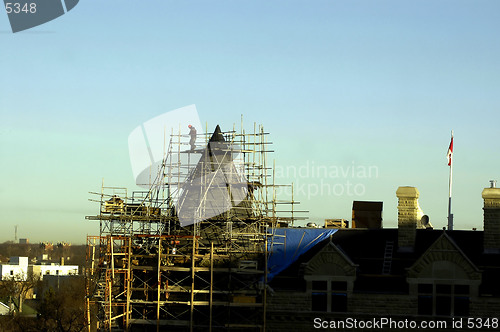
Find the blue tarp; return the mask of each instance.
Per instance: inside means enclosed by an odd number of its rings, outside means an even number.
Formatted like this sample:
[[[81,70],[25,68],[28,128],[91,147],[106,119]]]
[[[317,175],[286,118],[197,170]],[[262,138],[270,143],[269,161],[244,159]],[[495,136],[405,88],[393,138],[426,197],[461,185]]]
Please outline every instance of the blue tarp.
[[[268,243],[269,258],[268,259],[268,283],[278,274],[284,270],[298,259],[303,254],[320,242],[326,239],[335,233],[337,229],[296,228],[295,228],[275,228],[268,231],[273,234]]]

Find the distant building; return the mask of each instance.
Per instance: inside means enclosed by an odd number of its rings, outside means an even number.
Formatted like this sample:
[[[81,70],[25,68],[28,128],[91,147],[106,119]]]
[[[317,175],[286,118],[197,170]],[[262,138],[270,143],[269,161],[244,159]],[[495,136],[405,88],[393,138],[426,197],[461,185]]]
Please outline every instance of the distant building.
[[[61,276],[68,275],[78,275],[78,265],[64,265],[62,266],[58,264],[53,263],[50,265],[31,265],[29,271],[33,273],[34,275],[38,275],[43,281],[43,277],[49,275],[57,275]]]
[[[29,244],[29,239],[27,238],[20,238],[19,240],[19,244]]]
[[[11,257],[9,263],[5,264],[0,264],[0,280],[13,279],[20,280],[25,279],[28,272],[28,257]]]
[[[28,261],[28,257],[11,257],[9,264],[0,264],[0,280],[4,280],[13,278],[20,281],[25,280],[29,274],[38,275],[42,281],[45,275],[57,275],[61,276],[72,275],[78,275],[79,271],[79,267],[76,265],[65,265],[63,260],[62,264],[54,263],[46,263],[30,265]]]
[[[40,247],[44,250],[53,250],[54,245],[52,244],[54,243],[46,242],[42,242],[41,244],[40,242]]]

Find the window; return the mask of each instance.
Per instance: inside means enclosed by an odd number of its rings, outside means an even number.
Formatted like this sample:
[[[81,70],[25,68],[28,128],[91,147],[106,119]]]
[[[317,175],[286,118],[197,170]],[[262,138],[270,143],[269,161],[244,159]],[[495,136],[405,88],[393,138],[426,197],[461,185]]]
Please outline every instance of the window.
[[[430,284],[418,284],[418,315],[425,315],[450,316],[469,316],[470,289],[469,285]]]
[[[418,314],[423,315],[432,315],[433,311],[433,284],[419,284],[418,287]]]
[[[333,281],[331,283],[332,294],[331,309],[332,312],[346,312],[347,310],[347,282]]]
[[[312,310],[315,311],[327,311],[328,307],[328,296],[327,281],[312,281]]]
[[[443,316],[450,316],[451,314],[451,290],[452,286],[450,285],[443,285],[440,284],[436,285],[436,315]]]
[[[469,285],[455,285],[454,300],[454,311],[456,316],[469,316],[469,301],[470,303],[469,294],[470,294]]]
[[[312,311],[339,312],[347,312],[347,282],[343,281],[315,280],[311,283],[312,293]]]

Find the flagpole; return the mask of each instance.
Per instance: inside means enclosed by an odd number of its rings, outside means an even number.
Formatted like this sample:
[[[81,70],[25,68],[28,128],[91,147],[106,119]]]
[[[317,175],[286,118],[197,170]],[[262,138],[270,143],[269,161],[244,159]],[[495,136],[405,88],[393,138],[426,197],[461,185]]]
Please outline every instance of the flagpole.
[[[452,177],[453,171],[452,173],[453,167],[453,157],[451,156],[449,180],[449,195],[448,214],[448,230],[453,230],[453,214],[451,213],[452,193]],[[452,129],[451,136],[452,142],[453,140],[453,131]]]

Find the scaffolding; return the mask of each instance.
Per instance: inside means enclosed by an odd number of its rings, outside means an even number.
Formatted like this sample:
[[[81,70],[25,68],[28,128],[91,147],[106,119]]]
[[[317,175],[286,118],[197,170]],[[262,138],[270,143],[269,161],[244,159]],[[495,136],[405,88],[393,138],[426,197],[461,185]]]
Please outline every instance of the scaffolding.
[[[203,145],[187,150],[186,135],[172,133],[163,160],[156,170],[150,172],[156,176],[148,185],[148,190],[129,193],[126,188],[108,187],[102,186],[100,193],[94,193],[100,206],[99,214],[85,219],[100,221],[100,235],[87,237],[86,306],[86,316],[89,331],[129,331],[133,330],[150,331],[170,330],[175,331],[264,331],[266,326],[267,266],[268,254],[274,242],[273,230],[278,227],[287,227],[303,217],[297,217],[296,200],[278,201],[273,167],[267,166],[270,143],[262,126],[254,124],[253,133],[231,131],[222,132],[218,125],[213,133],[206,132],[196,136]],[[276,209],[284,205],[290,209]]]

